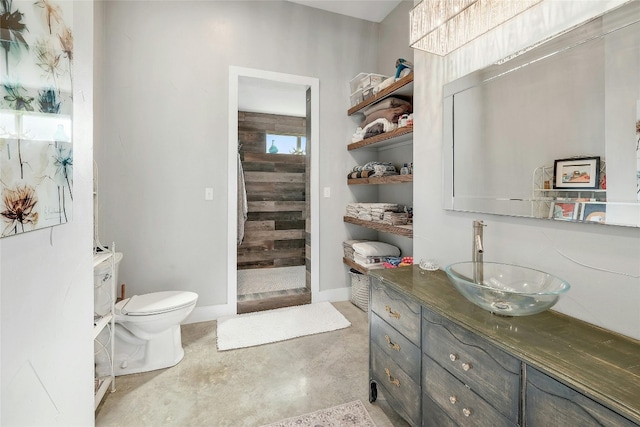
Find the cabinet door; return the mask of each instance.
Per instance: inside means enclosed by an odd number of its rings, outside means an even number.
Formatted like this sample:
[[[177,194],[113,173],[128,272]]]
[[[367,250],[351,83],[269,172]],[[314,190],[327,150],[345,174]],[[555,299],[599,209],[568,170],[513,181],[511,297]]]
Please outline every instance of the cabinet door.
[[[591,427],[611,426],[620,427],[629,427],[637,425],[616,413],[535,369],[527,366],[526,370],[525,425],[531,427],[570,426]]]
[[[420,407],[421,393],[419,385],[419,379],[410,378],[387,354],[374,343],[370,343],[371,367],[371,376],[383,390],[391,405],[394,410],[414,426],[420,426]]]
[[[473,391],[458,379],[441,367],[428,356],[423,355],[423,391],[447,413],[449,417],[460,425],[478,427],[513,427],[517,426],[517,420],[510,421],[496,408],[483,399],[483,389]]]
[[[379,318],[376,314],[371,314],[371,342],[376,344],[402,369],[406,372],[408,376],[419,382],[420,378],[420,349],[401,334],[385,322]]]
[[[371,307],[372,311],[416,345],[420,346],[420,321],[421,305],[380,283],[379,279],[373,279],[371,282]]]
[[[422,416],[422,427],[457,427],[457,425],[427,394],[423,393]]]
[[[423,336],[422,351],[441,366],[456,377],[493,406],[498,409],[513,423],[518,423],[519,407],[520,381],[521,362],[517,359],[484,340],[437,314],[425,309],[423,313]],[[428,375],[424,377],[429,381]]]

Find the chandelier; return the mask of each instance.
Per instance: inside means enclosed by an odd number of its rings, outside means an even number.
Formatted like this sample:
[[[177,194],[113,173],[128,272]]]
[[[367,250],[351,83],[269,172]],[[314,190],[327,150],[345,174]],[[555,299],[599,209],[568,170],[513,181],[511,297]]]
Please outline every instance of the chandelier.
[[[466,44],[538,3],[543,0],[424,0],[410,11],[410,47],[443,56]]]

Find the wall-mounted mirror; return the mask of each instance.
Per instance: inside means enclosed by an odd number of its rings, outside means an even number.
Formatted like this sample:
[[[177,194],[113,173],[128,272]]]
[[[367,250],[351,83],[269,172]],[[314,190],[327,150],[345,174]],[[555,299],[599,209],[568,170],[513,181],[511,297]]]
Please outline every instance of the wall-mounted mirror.
[[[444,86],[444,208],[452,210],[603,224],[640,227],[640,2],[634,1],[609,12],[508,60],[477,71]]]

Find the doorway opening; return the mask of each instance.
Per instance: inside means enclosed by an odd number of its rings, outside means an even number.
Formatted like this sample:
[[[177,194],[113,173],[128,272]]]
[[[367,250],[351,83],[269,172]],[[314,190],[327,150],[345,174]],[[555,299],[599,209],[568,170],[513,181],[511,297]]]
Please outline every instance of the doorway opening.
[[[237,313],[243,313],[311,303],[318,290],[318,273],[314,268],[317,263],[317,215],[312,214],[317,208],[317,144],[318,134],[315,124],[318,117],[318,79],[235,67],[230,68],[230,169],[236,169],[229,177],[229,198],[230,212],[236,212],[236,233],[229,232],[235,246],[229,250],[229,303],[235,302]],[[237,158],[232,159],[237,168],[231,168],[231,153],[237,153]]]

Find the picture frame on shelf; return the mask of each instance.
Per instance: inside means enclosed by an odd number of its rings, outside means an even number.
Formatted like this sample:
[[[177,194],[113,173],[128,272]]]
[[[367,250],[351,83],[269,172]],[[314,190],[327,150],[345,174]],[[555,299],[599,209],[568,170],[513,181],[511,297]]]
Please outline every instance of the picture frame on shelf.
[[[557,201],[551,203],[551,206],[549,214],[550,219],[570,221],[574,221],[578,219],[579,203],[577,202],[567,202]]]
[[[600,156],[588,157],[560,159],[554,161],[554,172],[553,189],[598,189],[600,182],[599,178],[600,168]]]
[[[580,220],[584,222],[597,223],[606,223],[606,203],[600,202],[584,202],[581,207]]]

